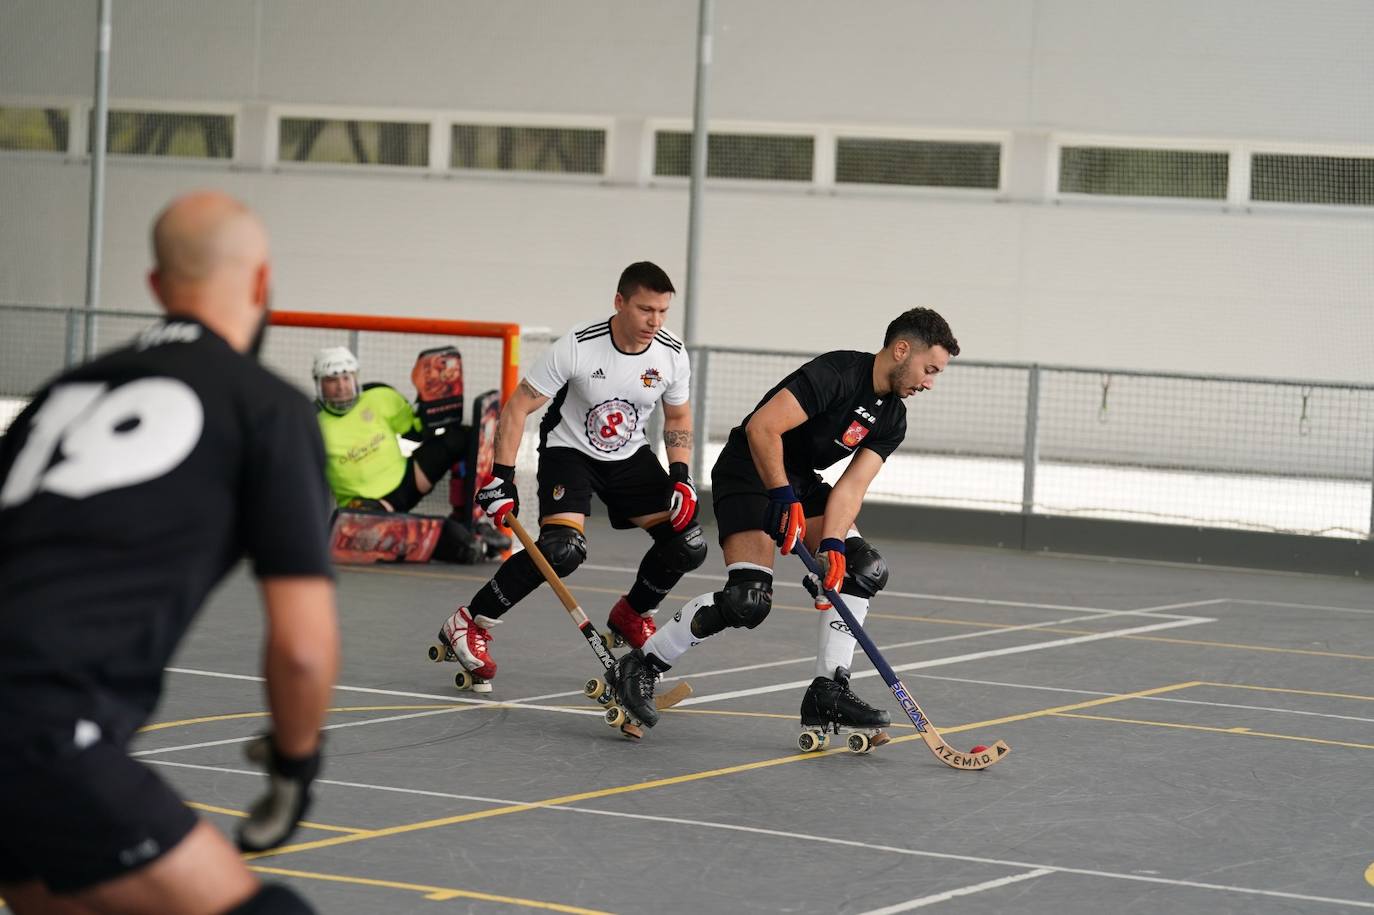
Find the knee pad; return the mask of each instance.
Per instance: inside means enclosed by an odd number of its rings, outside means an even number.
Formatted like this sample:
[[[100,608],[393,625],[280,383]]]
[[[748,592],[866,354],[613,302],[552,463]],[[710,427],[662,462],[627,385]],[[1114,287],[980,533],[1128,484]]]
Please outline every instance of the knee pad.
[[[316,910],[290,888],[277,884],[269,884],[263,886],[256,894],[232,910],[226,915],[315,915]]]
[[[536,544],[560,579],[566,577],[578,568],[587,557],[586,541],[582,530],[563,524],[546,524],[541,526]]]
[[[682,532],[673,531],[669,522],[664,522],[649,531],[656,541],[652,551],[662,566],[671,573],[684,574],[700,567],[705,561],[708,550],[703,530],[696,522],[692,522]]]
[[[846,539],[846,572],[840,591],[845,594],[850,594],[866,598],[872,598],[887,585],[889,574],[888,568],[883,558],[874,547],[858,535]]]
[[[692,633],[699,638],[708,637],[728,627],[753,629],[762,623],[771,610],[772,588],[772,577],[770,573],[755,569],[730,570],[728,583],[722,590],[714,593],[712,603],[701,607],[692,621]]]

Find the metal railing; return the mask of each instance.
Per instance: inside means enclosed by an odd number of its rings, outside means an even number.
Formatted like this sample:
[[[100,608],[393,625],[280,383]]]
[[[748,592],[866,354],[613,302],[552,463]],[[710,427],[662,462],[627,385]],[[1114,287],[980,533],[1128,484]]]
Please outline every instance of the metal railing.
[[[908,436],[869,490],[874,500],[1037,514],[1126,519],[1367,539],[1374,528],[1374,385],[978,361],[959,358],[940,376],[933,391],[908,399]],[[58,371],[79,361],[88,324],[98,353],[122,344],[158,317],[150,312],[0,305],[0,397],[17,403]],[[776,382],[815,354],[701,345],[692,349],[695,438],[694,472],[703,488],[710,487],[710,467],[729,432]],[[426,341],[378,333],[279,328],[269,334],[263,361],[309,392],[309,358],[318,346],[347,342],[360,354],[368,380],[383,380],[405,390],[417,345]],[[498,343],[474,339],[461,341],[470,391],[500,386],[502,359]],[[539,358],[554,337],[546,333],[526,333],[521,339],[521,355],[527,366]],[[529,424],[520,463],[533,463],[537,421]],[[843,468],[838,465],[826,474],[832,481]]]

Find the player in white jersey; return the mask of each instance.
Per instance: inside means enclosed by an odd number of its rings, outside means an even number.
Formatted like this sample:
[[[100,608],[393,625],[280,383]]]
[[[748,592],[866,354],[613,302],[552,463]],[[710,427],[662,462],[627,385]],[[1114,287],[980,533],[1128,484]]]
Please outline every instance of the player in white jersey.
[[[555,343],[527,375],[501,411],[493,472],[477,494],[477,502],[500,528],[507,513],[519,513],[514,464],[527,417],[552,399],[541,425],[537,476],[540,530],[536,543],[560,577],[568,577],[587,557],[584,520],[591,513],[593,493],[605,504],[613,528],[643,528],[655,541],[641,561],[634,586],[613,605],[607,627],[636,649],[656,631],[651,615],[683,574],[700,566],[708,553],[704,535],[696,521],[697,493],[688,467],[692,446],[692,419],[689,401],[690,367],[683,343],[662,327],[675,289],[665,271],[650,262],[637,262],[624,269],[617,286],[612,317],[579,325]],[[528,553],[521,551],[508,559],[466,605],[460,606],[444,624],[439,635],[454,658],[473,674],[474,690],[488,692],[497,667],[488,650],[492,627],[503,614],[544,582]],[[666,473],[644,436],[648,420],[661,401],[664,413],[664,437],[669,463]]]

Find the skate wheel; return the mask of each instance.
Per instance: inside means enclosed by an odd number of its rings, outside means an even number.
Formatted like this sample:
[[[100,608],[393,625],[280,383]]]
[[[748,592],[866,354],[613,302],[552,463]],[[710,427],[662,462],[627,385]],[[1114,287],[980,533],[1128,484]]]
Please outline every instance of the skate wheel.
[[[824,741],[824,736],[812,731],[804,731],[798,736],[797,743],[798,749],[806,753],[817,751],[823,747]]]
[[[604,714],[604,719],[607,725],[619,728],[627,722],[628,717],[625,711],[619,707],[614,705],[607,708]]]
[[[604,632],[598,632],[598,636],[604,647],[609,651],[619,646],[619,641],[617,637],[613,637],[612,634]]]
[[[847,746],[850,751],[856,754],[860,754],[867,753],[870,749],[870,741],[867,735],[860,733],[854,733],[849,735],[847,742]]]
[[[593,678],[586,681],[583,691],[585,696],[592,699],[598,699],[606,693],[606,686],[603,680],[599,678]]]
[[[469,691],[473,689],[475,685],[475,679],[469,671],[465,670],[461,670],[454,676],[454,682],[457,689],[464,691]]]
[[[442,662],[447,654],[447,647],[438,643],[434,643],[428,649],[428,658],[433,662]]]

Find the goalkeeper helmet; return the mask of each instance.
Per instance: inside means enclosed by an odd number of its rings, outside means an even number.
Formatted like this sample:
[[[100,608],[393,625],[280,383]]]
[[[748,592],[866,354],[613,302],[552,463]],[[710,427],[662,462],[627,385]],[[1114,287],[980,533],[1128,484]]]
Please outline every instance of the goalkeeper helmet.
[[[359,394],[358,374],[359,362],[347,347],[338,346],[321,349],[315,356],[312,372],[318,401],[323,408],[336,415],[346,414],[356,404]],[[326,379],[337,379],[328,383],[326,393]]]

